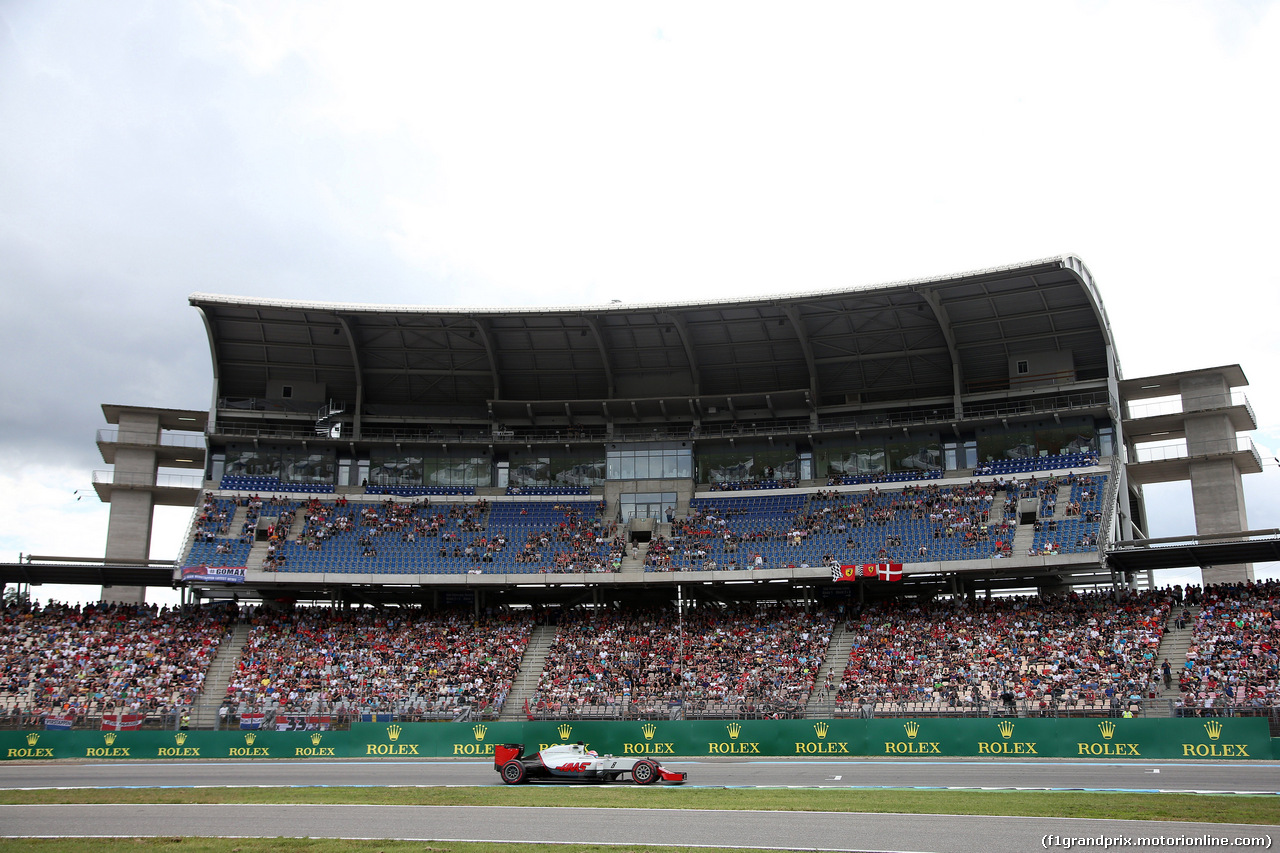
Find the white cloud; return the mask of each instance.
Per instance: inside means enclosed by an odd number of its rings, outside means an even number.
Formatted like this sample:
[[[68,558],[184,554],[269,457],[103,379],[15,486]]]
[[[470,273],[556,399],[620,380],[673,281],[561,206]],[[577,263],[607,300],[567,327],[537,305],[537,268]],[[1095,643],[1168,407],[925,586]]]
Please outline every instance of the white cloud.
[[[191,291],[395,303],[513,305],[685,300],[875,283],[993,266],[1076,251],[1097,276],[1128,376],[1240,362],[1269,447],[1280,446],[1280,389],[1275,378],[1280,280],[1270,250],[1280,224],[1274,80],[1280,79],[1280,3],[1153,2],[841,4],[602,4],[242,3],[199,0],[111,6],[6,5],[0,18],[0,158],[23,167],[0,173],[0,283],[7,301],[0,327],[6,361],[38,366],[0,374],[0,394],[21,402],[0,419],[6,459],[35,448],[87,479],[102,402],[207,407],[211,382],[204,330],[184,299]],[[21,532],[64,517],[60,492],[44,494],[25,468],[7,476],[30,504]],[[1280,526],[1271,472],[1247,479],[1253,526]],[[1152,514],[1186,523],[1177,494],[1160,495]],[[10,550],[37,551],[46,538],[6,538]]]

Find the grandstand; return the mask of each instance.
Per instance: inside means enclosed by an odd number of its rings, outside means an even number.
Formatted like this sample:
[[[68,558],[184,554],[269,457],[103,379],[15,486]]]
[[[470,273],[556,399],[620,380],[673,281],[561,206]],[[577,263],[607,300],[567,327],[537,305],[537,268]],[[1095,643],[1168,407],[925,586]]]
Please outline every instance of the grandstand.
[[[102,615],[8,609],[1,652],[19,667],[0,688],[8,718],[107,713],[121,706],[172,721],[187,709],[204,725],[277,718],[306,725],[354,719],[556,718],[699,717],[1118,713],[1122,707],[1174,709],[1176,700],[1274,708],[1276,676],[1270,641],[1258,642],[1256,675],[1228,692],[1198,663],[1176,687],[1159,683],[1166,630],[1193,594],[1155,589],[1151,569],[1194,564],[1218,596],[1252,589],[1252,561],[1280,557],[1276,531],[1250,531],[1240,478],[1262,466],[1244,432],[1257,428],[1239,365],[1133,379],[1123,377],[1107,315],[1093,277],[1078,258],[1066,256],[989,270],[874,287],[728,301],[538,309],[467,309],[320,303],[193,294],[189,300],[206,327],[215,376],[209,412],[106,405],[98,444],[111,471],[94,472],[95,491],[112,509],[104,559],[37,558],[2,568],[5,583],[100,583],[114,613],[161,620],[141,603],[148,583],[181,587],[185,613],[214,613],[197,692],[174,686],[167,671],[87,691],[56,668],[30,668],[52,627]],[[1191,480],[1198,535],[1172,543],[1148,541],[1143,485],[1180,479]],[[176,563],[149,559],[151,512],[157,504],[192,507],[188,536]],[[121,670],[142,671],[133,641],[113,653]],[[1201,650],[1200,622],[1173,632]]]

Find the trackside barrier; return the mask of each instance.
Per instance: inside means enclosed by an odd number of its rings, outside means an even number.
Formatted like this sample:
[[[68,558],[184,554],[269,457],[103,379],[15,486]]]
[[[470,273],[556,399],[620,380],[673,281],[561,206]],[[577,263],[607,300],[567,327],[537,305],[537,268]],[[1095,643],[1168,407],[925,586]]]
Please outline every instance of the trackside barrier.
[[[349,731],[0,731],[0,757],[6,760],[215,758],[219,759],[414,758],[421,757],[492,758],[495,744],[522,742],[530,753],[548,744],[581,741],[602,754],[660,756],[799,756],[828,758],[850,756],[931,756],[1025,758],[1272,759],[1275,751],[1265,718],[1101,719],[875,719],[610,722],[354,723]]]

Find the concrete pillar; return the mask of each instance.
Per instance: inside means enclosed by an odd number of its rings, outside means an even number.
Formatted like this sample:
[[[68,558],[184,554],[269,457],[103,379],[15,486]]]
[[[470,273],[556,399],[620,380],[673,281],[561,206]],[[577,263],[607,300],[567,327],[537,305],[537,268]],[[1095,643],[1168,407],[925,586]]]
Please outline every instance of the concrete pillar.
[[[1196,459],[1203,454],[1226,454],[1235,449],[1236,433],[1228,414],[1210,412],[1186,416],[1185,427],[1193,505],[1197,534],[1231,533],[1249,529],[1241,473],[1232,458]],[[1231,400],[1229,387],[1223,374],[1198,374],[1181,378],[1180,387],[1184,412],[1229,407]],[[1202,568],[1202,582],[1208,584],[1255,579],[1253,565],[1246,563]]]
[[[156,413],[123,411],[119,418],[117,440],[119,446],[116,453],[105,556],[107,562],[116,562],[145,564],[148,560],[153,523],[155,500],[151,488],[155,486],[158,467],[155,447],[160,444],[160,418]],[[101,594],[104,601],[137,604],[145,602],[145,587],[104,587]]]

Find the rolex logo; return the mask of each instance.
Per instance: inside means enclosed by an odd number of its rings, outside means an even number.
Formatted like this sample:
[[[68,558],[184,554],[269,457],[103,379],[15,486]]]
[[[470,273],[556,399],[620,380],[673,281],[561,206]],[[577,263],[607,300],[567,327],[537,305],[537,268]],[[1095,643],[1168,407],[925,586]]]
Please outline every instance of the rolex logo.
[[[735,722],[728,725],[726,727],[730,739],[736,740],[739,736],[741,731],[741,725]]]
[[[998,729],[1002,737],[1003,738],[1007,739],[1012,736],[1014,729],[1014,724],[1011,722],[1006,720],[998,723]]]
[[[482,724],[478,724],[473,727],[473,732],[477,741],[482,741],[484,738],[488,728]]]
[[[1222,724],[1217,721],[1210,721],[1203,724],[1210,740],[1218,740],[1222,732]]]
[[[115,732],[112,732],[104,734],[104,740],[106,745],[109,746],[113,745],[116,739],[117,735]]]
[[[829,726],[824,722],[819,722],[814,724],[815,735],[820,739],[824,739],[829,731]]]
[[[175,743],[180,746],[184,744],[188,736],[187,732],[179,732],[175,734]],[[108,741],[108,746],[115,739],[112,736]]]
[[[244,735],[246,745],[253,745],[257,737],[257,733],[252,731],[247,733]]]
[[[26,741],[29,746],[34,747],[37,743],[39,739],[40,735],[34,732],[26,734]]]
[[[651,740],[656,733],[656,726],[651,723],[646,723],[641,727],[643,735],[646,740]]]
[[[1104,740],[1111,740],[1114,734],[1116,726],[1112,721],[1104,721],[1098,724],[1098,727]]]
[[[401,733],[402,729],[399,725],[393,724],[387,727],[387,734],[390,740],[394,742],[397,741]]]
[[[904,729],[908,738],[910,739],[914,739],[918,736],[919,728],[919,724],[913,720],[904,724]]]
[[[321,742],[322,738],[322,734],[318,733],[313,733],[310,737],[313,746],[318,746]]]
[[[569,740],[572,732],[572,726],[568,724],[561,724],[557,730],[561,739],[567,741]]]

